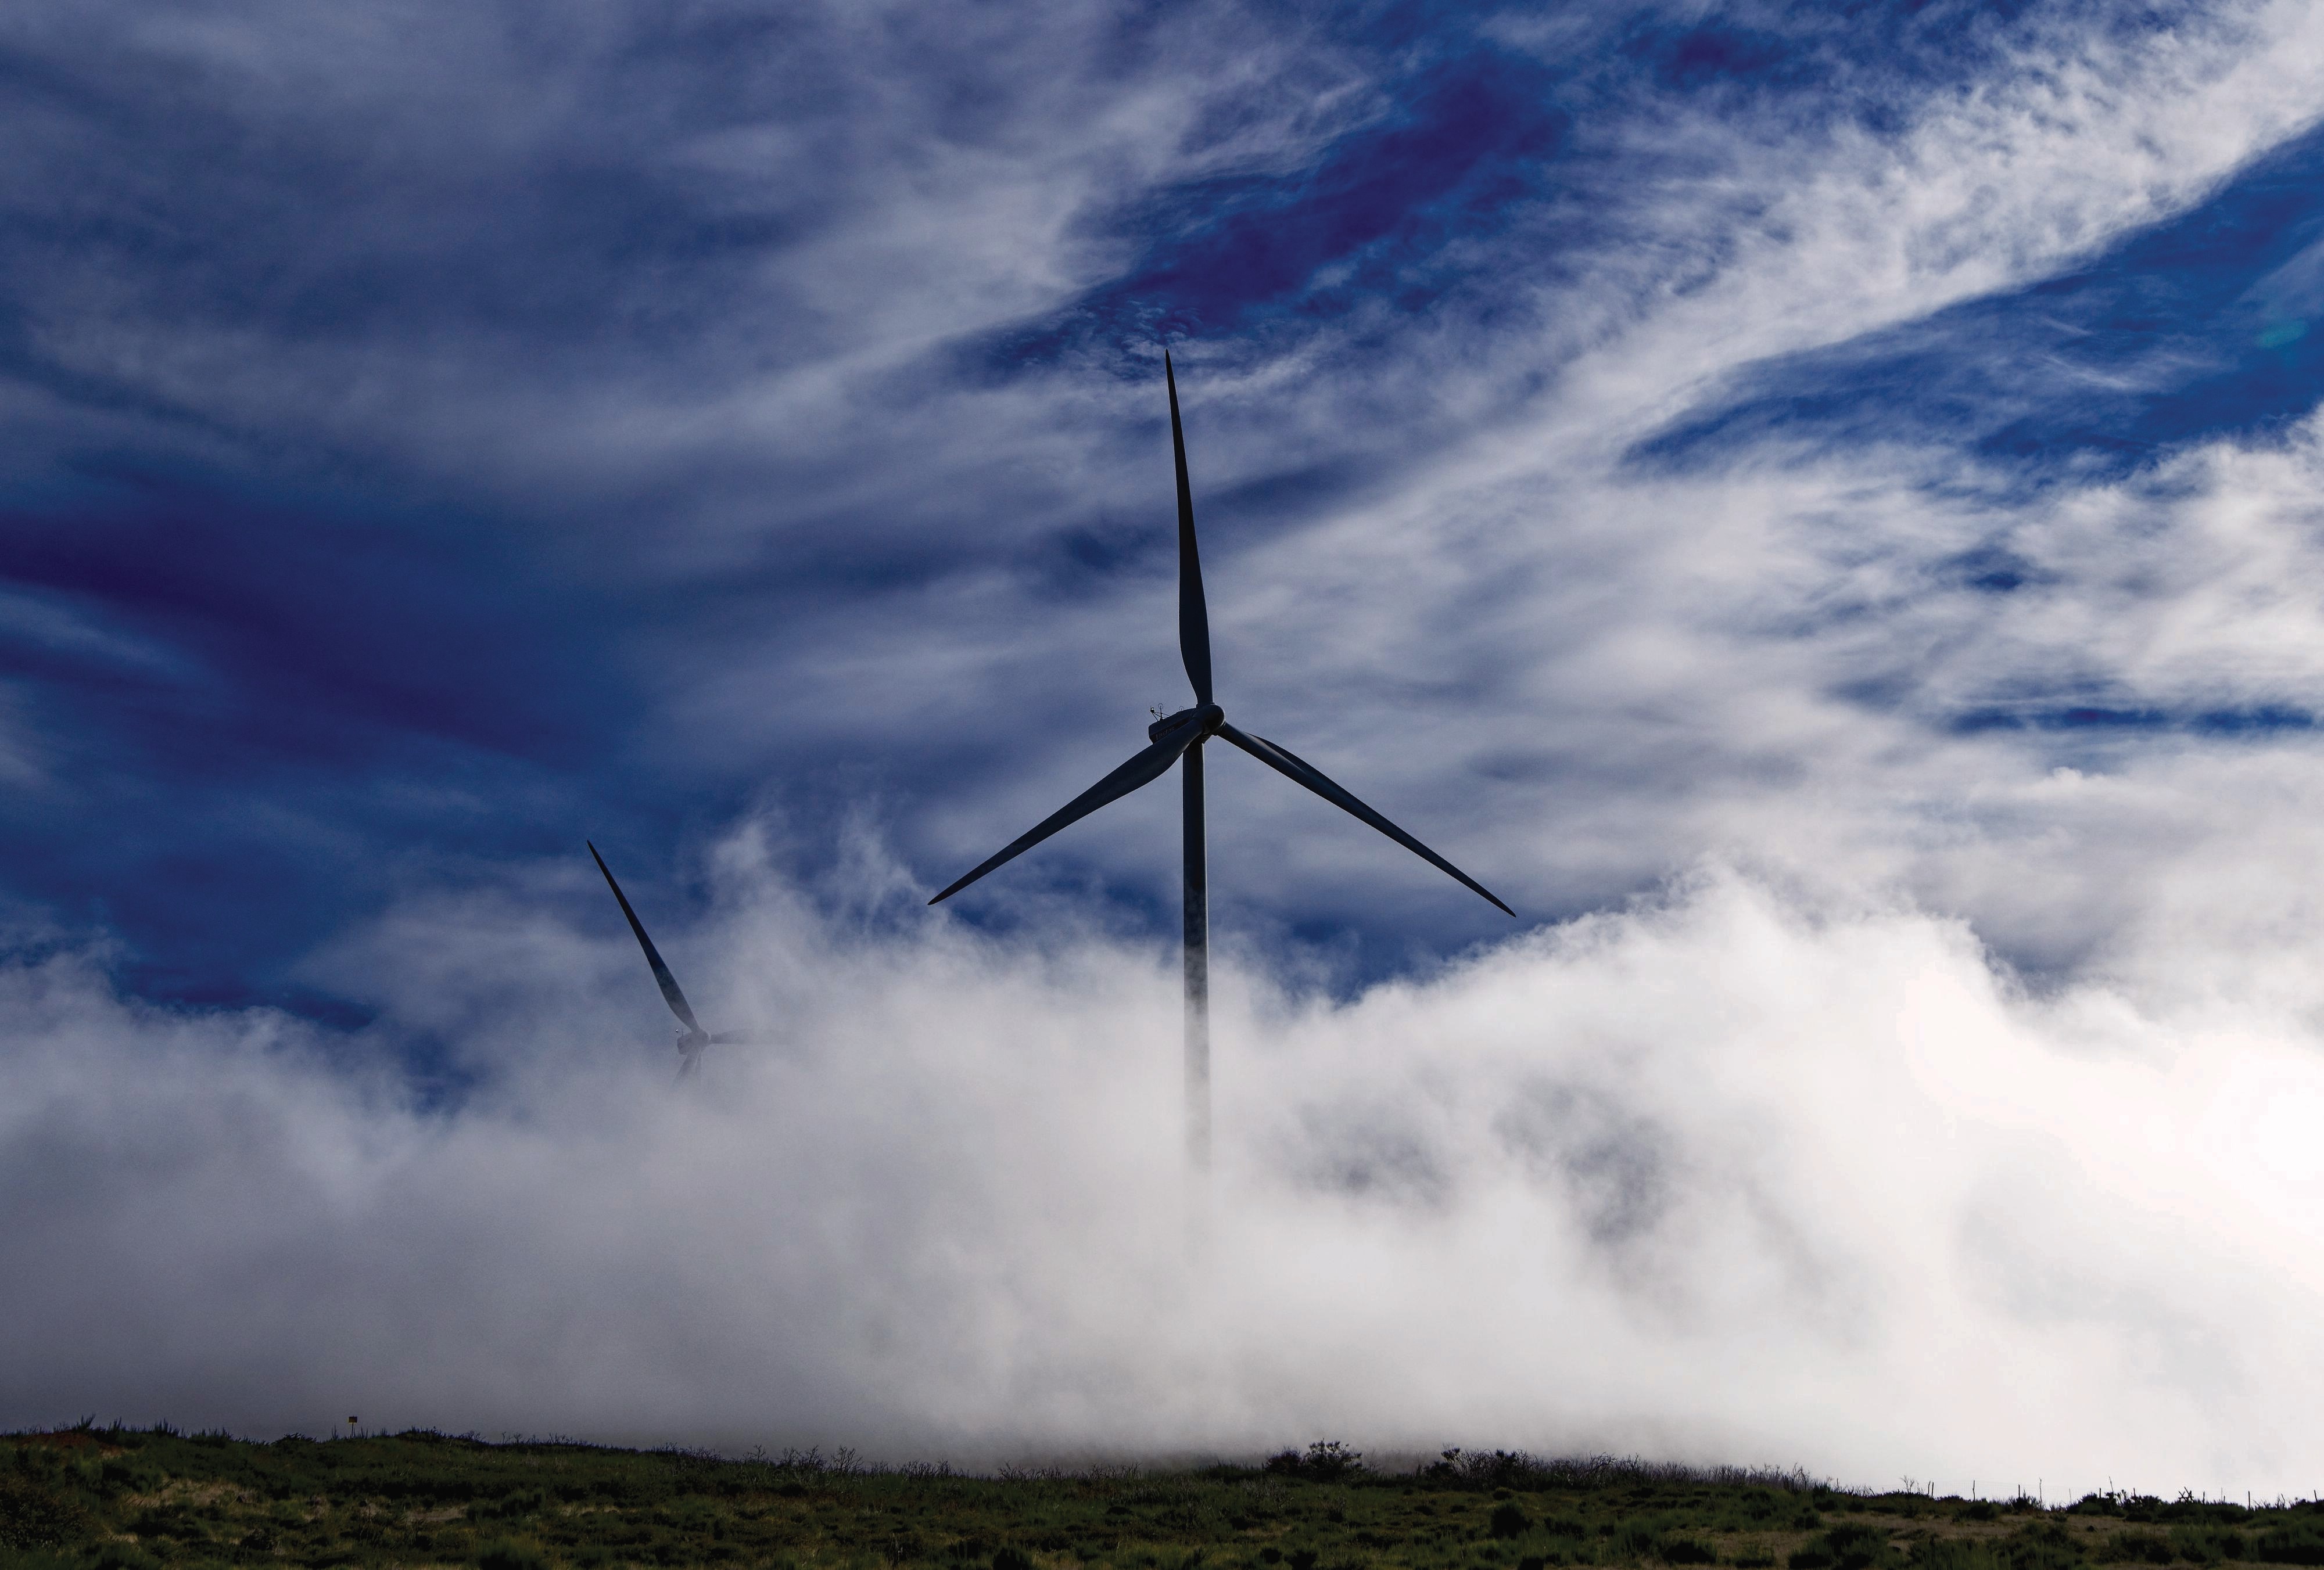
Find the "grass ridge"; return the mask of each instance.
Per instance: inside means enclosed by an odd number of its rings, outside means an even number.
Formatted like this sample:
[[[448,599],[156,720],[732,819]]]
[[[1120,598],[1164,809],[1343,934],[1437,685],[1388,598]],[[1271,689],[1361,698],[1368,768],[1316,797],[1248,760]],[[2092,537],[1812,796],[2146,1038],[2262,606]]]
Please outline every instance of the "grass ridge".
[[[423,1430],[255,1443],[215,1431],[99,1427],[88,1419],[66,1429],[0,1435],[0,1570],[143,1570],[158,1565],[473,1566],[484,1570],[706,1565],[811,1570],[1552,1570],[1564,1566],[1732,1565],[1742,1570],[2073,1570],[2111,1565],[2324,1565],[2324,1509],[2310,1500],[2259,1506],[2109,1492],[2063,1506],[1845,1488],[1796,1468],[1696,1466],[1628,1456],[1537,1457],[1520,1451],[1450,1449],[1414,1467],[1375,1467],[1347,1444],[1324,1440],[1249,1464],[1002,1467],[984,1476],[935,1464],[874,1465],[847,1448],[726,1455],[680,1446],[632,1450],[557,1436],[501,1438]]]

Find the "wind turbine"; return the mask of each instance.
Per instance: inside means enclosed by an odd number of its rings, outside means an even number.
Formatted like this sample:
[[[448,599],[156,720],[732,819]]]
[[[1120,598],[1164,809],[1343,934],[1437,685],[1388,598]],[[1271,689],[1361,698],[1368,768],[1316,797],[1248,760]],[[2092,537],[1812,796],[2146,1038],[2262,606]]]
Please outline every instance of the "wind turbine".
[[[698,1069],[702,1050],[709,1044],[765,1044],[762,1039],[735,1032],[709,1033],[701,1026],[679,986],[656,948],[614,877],[592,843],[585,841],[612,891],[641,948],[665,1000],[680,1024],[676,1045],[681,1059],[677,1079],[682,1082]]]
[[[1174,369],[1166,350],[1165,363],[1176,479],[1179,558],[1179,639],[1183,662],[1194,691],[1195,705],[1158,719],[1147,729],[1150,745],[1068,803],[934,896],[929,904],[940,903],[1072,823],[1161,777],[1175,763],[1182,767],[1183,810],[1185,1045],[1188,1160],[1197,1174],[1207,1171],[1211,1156],[1207,940],[1207,891],[1203,746],[1215,735],[1375,829],[1443,871],[1508,914],[1515,912],[1481,885],[1285,748],[1231,725],[1214,700],[1208,629]]]

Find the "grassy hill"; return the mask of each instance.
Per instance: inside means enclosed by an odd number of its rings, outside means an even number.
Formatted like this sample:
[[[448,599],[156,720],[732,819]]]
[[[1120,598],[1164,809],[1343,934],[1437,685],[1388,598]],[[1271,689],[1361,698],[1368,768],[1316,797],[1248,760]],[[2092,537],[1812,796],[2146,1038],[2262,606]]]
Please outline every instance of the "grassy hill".
[[[2084,1565],[2255,1563],[2324,1565],[2324,1508],[2314,1501],[2260,1509],[2187,1500],[2095,1495],[2069,1509],[1838,1489],[1800,1475],[1453,1452],[1416,1472],[1379,1473],[1336,1444],[1279,1455],[1260,1467],[954,1474],[938,1468],[871,1469],[814,1454],[734,1458],[558,1443],[492,1444],[430,1433],[256,1444],[217,1436],[88,1428],[0,1437],[0,1570],[216,1565],[543,1566],[682,1565],[928,1566],[930,1570],[1333,1570],[1360,1565],[1528,1570],[1571,1565],[1731,1565],[1745,1570],[2080,1570]]]

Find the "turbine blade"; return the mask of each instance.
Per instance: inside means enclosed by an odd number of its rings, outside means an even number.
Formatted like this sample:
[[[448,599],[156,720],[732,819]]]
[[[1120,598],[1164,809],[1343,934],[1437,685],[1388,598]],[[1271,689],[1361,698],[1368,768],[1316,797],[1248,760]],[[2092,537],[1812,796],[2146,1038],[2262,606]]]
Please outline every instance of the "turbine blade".
[[[621,907],[643,951],[668,1005],[687,1029],[698,1033],[701,1029],[678,984],[663,960],[612,873],[592,843],[585,841]]]
[[[929,900],[930,905],[940,903],[1030,848],[1088,814],[1160,777],[1203,733],[1199,723],[1190,720],[1159,739],[1065,805]]]
[[[1512,917],[1515,913],[1490,891],[1303,760],[1276,744],[1244,732],[1229,723],[1221,723],[1218,732],[1223,739],[1370,825],[1441,869]]]
[[[710,1033],[706,1040],[712,1044],[731,1044],[758,1046],[770,1046],[777,1044],[773,1039],[738,1032],[720,1032]]]
[[[1166,377],[1171,417],[1179,524],[1179,635],[1183,661],[1193,686],[1197,706],[1213,702],[1211,656],[1206,605],[1201,574],[1182,427],[1171,360],[1166,350]]]
[[[673,1081],[674,1085],[683,1084],[698,1070],[700,1053],[698,1050],[693,1052],[682,1052],[680,1064]]]

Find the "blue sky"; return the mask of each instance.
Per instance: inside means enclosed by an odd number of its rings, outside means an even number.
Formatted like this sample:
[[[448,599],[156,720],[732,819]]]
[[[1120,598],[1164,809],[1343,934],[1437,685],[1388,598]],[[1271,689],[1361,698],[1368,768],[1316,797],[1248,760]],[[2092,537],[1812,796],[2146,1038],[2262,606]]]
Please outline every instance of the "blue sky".
[[[686,909],[688,852],[742,813],[779,804],[807,849],[831,822],[867,810],[928,881],[1112,751],[1147,702],[1177,702],[1148,606],[1170,568],[1155,347],[1185,357],[1203,519],[1231,607],[1239,561],[1400,491],[1478,433],[1521,428],[1577,379],[1575,361],[1665,297],[1715,289],[1784,219],[1783,161],[1908,145],[1916,123],[2059,41],[2123,50],[2233,28],[2211,12],[1920,7],[1237,9],[1214,38],[1167,14],[994,23],[954,50],[948,13],[887,14],[856,27],[811,11],[601,12],[557,38],[491,11],[453,23],[441,55],[385,23],[300,28],[260,9],[203,7],[165,24],[35,10],[11,30],[0,84],[26,151],[7,193],[8,535],[6,900],[32,942],[103,932],[148,996],[361,1017],[360,1005],[301,979],[301,960],[419,880],[482,878],[603,839],[665,909]],[[2189,444],[2293,427],[2314,404],[2312,136],[2293,133],[2202,170],[2174,201],[2094,217],[2083,243],[2012,259],[1994,286],[1739,345],[1630,442],[1622,473],[1897,449],[1960,456],[1987,494],[2147,472]],[[1452,646],[1424,682],[1333,691],[1384,727],[1410,696],[1474,717],[1479,733],[1428,770],[1333,757],[1555,919],[1635,893],[1704,848],[1649,836],[1584,874],[1517,844],[1556,824],[1550,797],[1497,790],[1475,754],[1563,727],[1559,712],[1511,702],[1491,650]],[[1377,890],[1355,868],[1378,849],[1286,803],[1269,822],[1350,844],[1338,877],[1222,878],[1230,914],[1344,950],[1351,980],[1391,973],[1489,934],[1490,923],[1382,856]],[[1972,726],[2003,712],[2305,724],[2306,707],[2266,694],[2186,716],[2037,668],[1949,716],[1890,688],[1859,694],[1882,717]],[[1124,855],[1084,831],[1012,876],[1092,884],[1130,923],[1166,927],[1159,847]],[[1143,664],[1129,687],[1041,676],[1010,692],[1012,635],[1066,609]],[[2004,527],[1960,556],[1963,581],[1999,594],[2024,577]],[[1256,626],[1225,656],[1231,692],[1271,656]],[[1045,730],[1005,745],[979,721],[995,702]],[[880,664],[903,621],[925,665]],[[1305,719],[1287,702],[1265,720],[1292,740]],[[1005,886],[963,911],[1004,920]]]
[[[1162,349],[1176,358],[1226,712],[1301,752],[1509,899],[1517,923],[1236,754],[1212,762],[1213,882],[1226,1020],[1385,1066],[1408,1004],[1412,1042],[1516,1008],[1572,1053],[1757,1051],[1777,1036],[1839,1054],[1916,1013],[1920,974],[1953,977],[1978,1072],[2052,1085],[2077,1062],[2277,1065],[2317,1062],[2312,890],[2324,868],[2323,202],[2324,35],[2296,5],[1263,5],[589,4],[558,13],[417,0],[325,14],[251,0],[184,6],[31,4],[0,22],[0,942],[21,1040],[324,1067],[250,1093],[377,1150],[457,1149],[469,1118],[556,1121],[540,1077],[603,1034],[651,1042],[667,1026],[582,843],[602,846],[704,1007],[858,1042],[828,978],[877,978],[897,1044],[961,996],[1040,1036],[1103,1015],[1102,960],[1166,969],[1176,926],[1176,801],[1151,790],[1062,835],[934,914],[921,901],[1141,746],[1148,707],[1181,705]],[[1722,1173],[1694,1103],[1584,1071],[1553,1094],[1535,1062],[1462,1138],[1532,1140],[1529,1106],[1569,1136],[1543,1217],[1583,1216],[1606,1280],[1700,1283],[1709,1253],[1656,1277],[1624,1230]],[[1274,1141],[1289,1192],[1471,1194],[1384,1068]],[[841,1388],[820,1409],[908,1439],[1090,1438],[972,1392],[954,1426],[918,1427]],[[1769,1296],[1803,1324],[1922,1269],[1859,1239]],[[1689,1426],[1642,1393],[1576,1441],[1805,1446],[1803,1424]],[[2030,1270],[1997,1255],[1955,1320],[2003,1345],[2049,1310]],[[1966,1157],[1902,1202],[1990,1242],[1997,1168]],[[1711,1002],[1646,984],[1633,1015],[1560,1012],[1652,953],[1682,954]],[[2047,1134],[2109,1204],[2153,1204],[2082,1125]],[[2187,1158],[2216,1196],[2311,1192],[2306,1168],[2229,1178]],[[631,1424],[662,1435],[736,1431],[708,1396]],[[1798,977],[1792,1025],[1757,1036],[1763,964]],[[2125,1304],[2175,1291],[2112,1257],[2089,1266]],[[2146,1107],[2128,1067],[2075,1104]],[[1938,1466],[1863,1417],[1864,1453]],[[1853,1149],[1840,1105],[1796,1137]],[[2230,1310],[2181,1303],[2153,1324],[2223,1326]],[[26,1114],[22,1157],[69,1124]],[[2311,1458],[2290,1437],[2237,1475]],[[1835,1153],[1819,1194],[1866,1180]],[[2309,1276],[2252,1300],[2308,1303]]]

